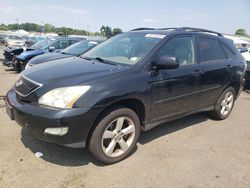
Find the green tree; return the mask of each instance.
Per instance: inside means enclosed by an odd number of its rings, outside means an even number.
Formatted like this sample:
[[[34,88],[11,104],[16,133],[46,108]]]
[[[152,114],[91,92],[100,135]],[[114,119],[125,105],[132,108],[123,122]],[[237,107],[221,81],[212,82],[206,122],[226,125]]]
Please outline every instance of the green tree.
[[[8,26],[4,24],[1,24],[0,26],[0,30],[4,31],[3,30],[5,31],[8,30]]]
[[[45,32],[54,32],[55,30],[55,26],[51,24],[47,23],[45,23],[44,28]]]
[[[122,30],[119,28],[114,28],[112,32],[112,34],[113,36],[118,34],[122,33]]]
[[[112,31],[111,27],[102,25],[100,29],[100,31],[103,37],[104,36],[108,38],[110,38],[112,35]]]
[[[100,29],[100,32],[102,36],[106,36],[105,35],[106,28],[103,24]]]
[[[19,27],[18,24],[8,24],[8,30],[18,30]]]
[[[242,28],[238,29],[237,29],[235,33],[237,35],[247,36],[246,30]]]

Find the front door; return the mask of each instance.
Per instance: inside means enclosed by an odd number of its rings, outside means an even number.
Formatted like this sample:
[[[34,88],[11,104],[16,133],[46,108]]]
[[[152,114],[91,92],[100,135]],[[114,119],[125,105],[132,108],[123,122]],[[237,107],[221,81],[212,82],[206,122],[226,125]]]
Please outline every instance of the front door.
[[[201,84],[200,79],[201,73],[200,66],[197,62],[196,53],[195,40],[193,36],[185,36],[187,35],[173,38],[166,42],[166,44],[162,46],[155,56],[156,62],[159,57],[164,55],[173,56],[179,59],[180,66],[179,68],[170,70],[159,70],[157,75],[152,76],[152,82],[150,83],[150,87],[152,95],[151,121],[164,119],[172,116],[179,115],[184,113],[193,111],[197,109],[199,101],[199,95],[201,88]]]

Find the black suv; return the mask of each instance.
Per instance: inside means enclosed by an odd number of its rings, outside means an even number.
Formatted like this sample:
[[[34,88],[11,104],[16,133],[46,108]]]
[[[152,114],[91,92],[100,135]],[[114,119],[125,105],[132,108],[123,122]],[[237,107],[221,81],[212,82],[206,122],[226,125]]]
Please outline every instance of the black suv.
[[[202,111],[208,111],[216,118],[220,120],[227,118],[233,109],[234,103],[243,88],[246,64],[243,58],[231,40],[225,38],[219,33],[207,30],[192,28],[172,28],[154,29],[140,28],[116,36],[102,43],[81,56],[56,60],[48,64],[42,64],[24,71],[17,80],[14,86],[7,94],[6,100],[7,112],[11,118],[28,130],[39,139],[70,147],[86,147],[99,160],[104,163],[112,163],[117,162],[129,156],[135,148],[141,131],[146,131],[164,122]]]

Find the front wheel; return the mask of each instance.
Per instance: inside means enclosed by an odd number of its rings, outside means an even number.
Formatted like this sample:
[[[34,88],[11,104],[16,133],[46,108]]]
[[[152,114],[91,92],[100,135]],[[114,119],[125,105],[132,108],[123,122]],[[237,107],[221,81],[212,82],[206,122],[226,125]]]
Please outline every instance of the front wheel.
[[[109,164],[117,162],[122,160],[129,156],[133,151],[139,138],[140,132],[140,122],[138,117],[136,113],[132,110],[128,108],[118,108],[107,112],[99,122],[92,135],[90,139],[89,146],[89,150],[93,155],[98,160],[103,163]]]
[[[235,89],[232,87],[228,87],[221,95],[217,101],[215,105],[215,107],[213,111],[211,111],[211,115],[215,118],[219,120],[222,120],[227,118],[230,114],[234,106],[234,104],[236,97]]]

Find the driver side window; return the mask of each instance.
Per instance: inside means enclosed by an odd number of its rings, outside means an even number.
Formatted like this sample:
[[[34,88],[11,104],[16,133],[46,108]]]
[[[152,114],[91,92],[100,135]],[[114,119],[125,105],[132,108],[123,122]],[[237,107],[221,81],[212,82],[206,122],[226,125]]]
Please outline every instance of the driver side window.
[[[158,52],[156,58],[157,56],[157,59],[163,56],[172,56],[178,58],[179,62],[181,66],[184,65],[194,64],[196,63],[195,59],[195,55],[194,38],[190,36],[183,36],[185,37],[180,37],[172,39],[165,44]]]

